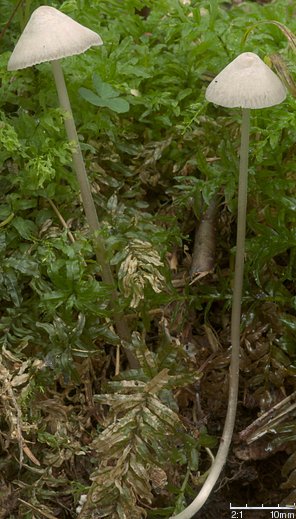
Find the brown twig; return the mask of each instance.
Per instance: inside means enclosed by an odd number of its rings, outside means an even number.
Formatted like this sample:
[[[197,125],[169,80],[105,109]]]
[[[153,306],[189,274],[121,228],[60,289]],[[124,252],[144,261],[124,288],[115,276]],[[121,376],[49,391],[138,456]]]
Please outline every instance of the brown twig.
[[[75,243],[75,239],[73,235],[66,222],[61,214],[58,209],[52,201],[51,199],[48,199],[48,201],[54,211],[67,233],[69,238],[72,243]]]
[[[15,15],[17,11],[23,2],[23,0],[19,0],[8,20],[5,24],[0,34],[0,40],[3,38],[6,32],[9,27],[11,22]]]
[[[246,441],[247,443],[251,443],[261,437],[267,433],[278,424],[284,420],[288,414],[296,408],[296,391],[272,407],[266,412],[260,416],[245,429],[241,431],[239,435],[240,439]]]
[[[34,511],[42,515],[48,519],[57,519],[57,517],[52,515],[51,513],[44,511],[41,509],[27,502],[20,498],[18,498],[18,501],[22,503],[29,508]]]

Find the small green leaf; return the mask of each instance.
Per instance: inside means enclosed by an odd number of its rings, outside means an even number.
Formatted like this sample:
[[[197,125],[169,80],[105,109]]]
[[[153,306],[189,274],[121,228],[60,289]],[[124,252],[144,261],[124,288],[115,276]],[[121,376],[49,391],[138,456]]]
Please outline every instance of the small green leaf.
[[[93,83],[97,93],[99,96],[105,99],[108,98],[112,98],[117,97],[120,95],[119,94],[112,86],[107,83],[103,82],[99,76],[95,74],[93,77]]]
[[[17,230],[19,234],[22,238],[27,239],[31,238],[36,232],[37,229],[35,223],[30,220],[23,219],[22,217],[15,217],[13,221],[12,222],[13,227]]]
[[[38,276],[39,272],[38,271],[38,267],[37,263],[33,260],[25,257],[20,258],[11,257],[6,260],[6,266],[10,267],[17,271],[29,276]]]
[[[128,112],[129,108],[129,104],[125,99],[117,97],[118,98],[107,99],[103,100],[105,101],[105,106],[109,108],[113,111],[117,113],[123,113]]]
[[[117,97],[100,97],[90,90],[85,88],[80,88],[79,91],[80,95],[87,101],[95,106],[104,107],[108,108],[117,113],[123,113],[129,111],[129,103],[125,100],[121,98]]]
[[[82,87],[82,88],[79,89],[79,93],[83,99],[96,106],[105,106],[104,101],[104,100],[100,98],[100,97],[90,90]]]

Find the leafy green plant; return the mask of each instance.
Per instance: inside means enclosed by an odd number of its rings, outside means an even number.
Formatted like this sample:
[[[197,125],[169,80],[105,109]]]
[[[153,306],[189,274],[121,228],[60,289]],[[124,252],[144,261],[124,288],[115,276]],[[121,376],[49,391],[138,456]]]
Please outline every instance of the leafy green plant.
[[[125,99],[121,98],[119,93],[113,87],[107,83],[103,82],[101,78],[96,74],[93,77],[93,84],[95,89],[95,93],[88,89],[84,88],[80,88],[79,91],[80,95],[87,101],[93,105],[100,107],[108,108],[113,111],[117,113],[123,113],[129,111],[129,103]]]
[[[29,519],[42,513],[63,519],[77,516],[80,497],[100,500],[99,488],[115,498],[100,503],[118,519],[129,495],[138,514],[167,518],[182,511],[196,494],[209,469],[226,411],[229,358],[229,320],[235,237],[239,116],[205,104],[204,91],[217,72],[241,51],[259,49],[262,60],[276,51],[294,74],[295,68],[285,37],[274,23],[251,33],[246,50],[239,45],[250,21],[276,20],[295,32],[294,3],[281,0],[264,4],[247,1],[236,5],[220,1],[192,0],[190,4],[177,1],[101,0],[99,6],[91,0],[68,0],[64,2],[47,2],[100,34],[105,44],[99,49],[65,61],[68,87],[92,192],[118,296],[114,307],[136,333],[122,345],[131,350],[142,367],[129,371],[114,324],[114,313],[107,304],[112,296],[110,286],[102,281],[81,209],[78,184],[70,166],[72,149],[65,140],[62,111],[56,108],[56,94],[47,64],[15,74],[7,73],[7,60],[19,33],[19,20],[14,16],[1,40],[0,207],[0,275],[2,364],[6,370],[1,389],[16,376],[29,374],[28,383],[11,388],[21,412],[23,438],[40,467],[24,451],[23,466],[18,465],[20,450],[15,424],[16,410],[9,396],[8,417],[1,399],[1,479],[0,506],[14,519]],[[242,376],[236,432],[242,430],[259,413],[294,391],[295,379],[295,173],[295,99],[290,95],[284,109],[275,106],[272,119],[263,110],[253,113],[251,143],[242,330]],[[195,230],[216,193],[220,197],[216,225],[216,256],[213,272],[192,284],[189,275]],[[253,491],[245,478],[237,493],[234,480],[241,468],[253,468],[252,460],[235,462],[224,467],[228,483],[218,495],[223,507],[226,487],[244,502]],[[12,12],[11,1],[0,0],[1,30]],[[93,105],[79,94],[81,87],[91,91],[105,106]],[[118,486],[104,487],[104,470],[114,474],[118,468]],[[114,447],[111,460],[104,448],[106,437]],[[160,375],[162,383],[157,392],[149,383]],[[124,101],[130,105],[126,112],[113,110]],[[293,473],[293,463],[283,473],[283,479]],[[123,431],[131,441],[131,451],[122,436]],[[133,469],[135,460],[142,469],[137,475]],[[149,469],[154,460],[159,454],[160,463]],[[133,442],[133,431],[138,431],[138,443]],[[139,414],[133,414],[129,403],[133,403]],[[141,488],[150,501],[141,500]],[[282,489],[281,497],[294,489]],[[147,415],[154,421],[146,427]],[[34,1],[30,10],[42,4]],[[162,420],[170,420],[175,430]],[[96,76],[99,92],[92,81]]]

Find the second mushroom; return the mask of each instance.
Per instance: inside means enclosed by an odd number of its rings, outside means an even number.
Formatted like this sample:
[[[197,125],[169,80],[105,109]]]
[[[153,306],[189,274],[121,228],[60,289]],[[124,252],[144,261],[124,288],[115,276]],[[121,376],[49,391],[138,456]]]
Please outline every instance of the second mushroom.
[[[250,109],[259,109],[273,106],[281,103],[286,98],[286,91],[281,81],[265,63],[255,54],[251,52],[245,52],[238,56],[215,77],[206,90],[206,100],[226,108],[242,108],[241,138],[239,170],[238,193],[237,235],[231,318],[231,358],[229,374],[229,392],[227,413],[222,436],[217,454],[204,485],[192,503],[182,512],[176,515],[173,519],[191,519],[204,504],[218,479],[227,458],[234,428],[236,413],[238,393],[239,377],[240,332],[241,318],[241,306],[243,287],[245,245],[247,198],[249,137],[250,125]]]

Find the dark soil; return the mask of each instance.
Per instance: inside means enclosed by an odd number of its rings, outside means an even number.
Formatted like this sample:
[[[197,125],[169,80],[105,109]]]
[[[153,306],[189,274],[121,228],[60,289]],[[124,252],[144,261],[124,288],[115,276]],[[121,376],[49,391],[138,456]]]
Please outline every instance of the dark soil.
[[[252,507],[264,505],[265,506],[276,506],[285,499],[287,492],[279,489],[283,480],[281,476],[281,468],[287,457],[285,453],[278,453],[265,460],[245,462],[240,462],[234,459],[230,460],[224,473],[224,477],[200,512],[195,515],[195,519],[202,519],[233,518],[240,519],[240,515],[231,515],[230,506],[244,506],[247,504]],[[261,511],[257,510],[251,510],[249,511],[243,510],[243,519],[265,519],[270,518],[270,510]]]

